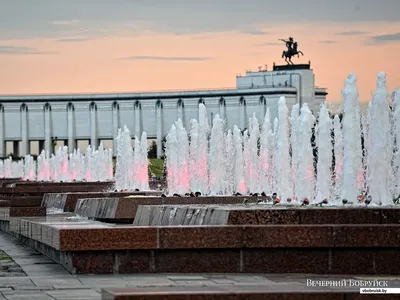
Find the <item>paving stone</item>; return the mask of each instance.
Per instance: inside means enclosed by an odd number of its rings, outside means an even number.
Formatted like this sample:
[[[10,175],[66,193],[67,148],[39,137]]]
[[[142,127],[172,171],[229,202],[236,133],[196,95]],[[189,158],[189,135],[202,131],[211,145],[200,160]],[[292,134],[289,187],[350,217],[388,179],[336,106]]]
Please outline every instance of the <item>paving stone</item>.
[[[63,286],[82,286],[82,284],[78,279],[74,278],[58,278],[44,277],[46,278],[40,277],[42,278],[32,278],[32,282],[36,285],[39,286],[45,286],[43,285],[49,286],[53,286],[58,285]]]
[[[15,290],[27,290],[31,291],[44,290],[51,290],[55,289],[51,286],[17,286],[13,287],[14,289]]]
[[[174,280],[202,280],[207,279],[203,276],[199,276],[187,275],[170,275],[169,274],[168,279],[176,281]]]
[[[79,299],[80,300],[100,300],[101,298],[101,294],[93,290],[74,290],[76,291],[70,290],[61,290],[57,291],[51,291],[46,294],[52,297],[52,299],[61,300]]]
[[[33,285],[33,282],[27,277],[4,277],[6,278],[1,278],[0,284],[0,288],[2,287],[6,287],[20,285]]]
[[[188,281],[174,280],[175,285],[182,285],[199,286],[215,286],[216,284],[214,281],[210,280],[190,280]]]
[[[26,295],[10,295],[6,296],[6,299],[11,300],[54,300],[54,299],[43,293],[35,295],[30,294]]]
[[[79,281],[84,285],[92,285],[90,286],[97,285],[108,284],[111,282],[114,284],[125,285],[126,283],[123,279],[118,277],[116,278],[112,278],[106,277],[108,278],[79,278]]]
[[[57,290],[78,290],[87,289],[91,289],[91,287],[89,286],[85,286],[81,284],[82,285],[54,285],[53,288]]]
[[[214,279],[213,277],[212,281],[218,284],[232,284],[237,283],[236,281],[228,279]]]
[[[2,250],[0,250],[0,278],[18,276],[24,276],[26,275],[22,270],[20,266],[15,262],[13,258],[10,257],[7,253]],[[1,280],[0,283],[1,285]]]

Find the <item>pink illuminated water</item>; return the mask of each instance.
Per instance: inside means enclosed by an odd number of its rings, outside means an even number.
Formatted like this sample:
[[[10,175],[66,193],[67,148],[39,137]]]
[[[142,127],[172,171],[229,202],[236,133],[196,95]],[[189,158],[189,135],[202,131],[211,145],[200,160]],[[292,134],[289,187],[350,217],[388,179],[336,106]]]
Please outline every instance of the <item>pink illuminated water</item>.
[[[116,144],[116,171],[115,175],[116,189],[119,190],[130,191],[135,189],[144,190],[148,190],[149,188],[148,163],[147,152],[148,152],[147,143],[147,134],[143,131],[141,138],[135,137],[135,150],[132,149],[132,139],[128,127],[126,126],[122,129],[118,129],[118,133],[115,140]],[[106,174],[112,174],[109,169],[112,169],[112,161],[110,157],[107,157],[107,162],[111,162],[111,165],[107,164],[103,166]]]
[[[217,114],[210,128],[209,113],[203,103],[198,106],[198,120],[191,120],[188,131],[181,120],[173,124],[167,136],[166,155],[167,182],[170,193],[183,193],[199,191],[204,195],[213,194],[217,195],[258,193],[263,192],[270,194],[277,192],[280,198],[293,197],[301,200],[308,197],[313,203],[329,197],[331,203],[339,205],[343,198],[356,203],[357,196],[362,192],[371,196],[375,204],[389,205],[400,193],[400,90],[393,92],[393,112],[391,106],[390,96],[386,86],[386,73],[378,73],[376,89],[366,115],[360,114],[356,75],[351,73],[346,80],[343,91],[343,121],[336,115],[333,120],[326,106],[322,105],[316,126],[315,118],[306,104],[292,104],[290,116],[285,97],[281,98],[277,104],[269,105],[265,117],[249,103],[246,113],[252,113],[247,131],[237,126],[229,127]],[[42,151],[36,162],[30,155],[17,162],[10,159],[0,160],[0,177],[19,177],[26,180],[55,181],[96,181],[113,180],[112,152],[101,145],[96,151],[89,146],[84,154],[75,149],[70,154],[67,147],[60,147],[52,154]],[[116,187],[121,190],[148,189],[147,134],[135,138],[134,151],[129,130],[126,126],[119,130],[116,139]],[[316,132],[315,139],[318,157],[314,157],[311,141],[313,128]],[[361,144],[361,135],[364,139],[364,150]],[[270,111],[278,118],[272,120]]]
[[[334,151],[335,159],[334,176],[332,180],[331,194],[334,202],[340,203],[341,196],[343,184],[343,138],[340,120],[338,114],[334,118]]]
[[[291,164],[290,149],[289,126],[288,109],[286,103],[285,97],[280,97],[278,104],[278,125],[276,137],[276,147],[275,156],[276,166],[277,188],[278,197],[285,200],[293,196],[293,185],[291,179],[291,170],[292,172]]]

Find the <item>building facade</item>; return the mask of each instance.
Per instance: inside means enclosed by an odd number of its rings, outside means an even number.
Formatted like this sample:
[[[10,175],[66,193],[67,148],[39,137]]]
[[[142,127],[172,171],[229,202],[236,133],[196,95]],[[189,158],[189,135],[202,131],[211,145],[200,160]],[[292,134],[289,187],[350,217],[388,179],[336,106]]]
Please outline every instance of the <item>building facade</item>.
[[[228,89],[142,93],[61,95],[21,96],[0,96],[0,156],[5,158],[7,146],[12,145],[14,156],[23,156],[30,154],[32,142],[37,142],[40,150],[44,149],[52,151],[53,141],[60,140],[72,150],[77,147],[78,141],[87,140],[92,146],[97,147],[101,141],[114,141],[118,128],[127,125],[133,135],[140,136],[142,131],[146,131],[149,139],[156,139],[159,146],[173,124],[179,117],[187,128],[191,119],[198,118],[199,103],[206,104],[210,122],[217,113],[224,119],[229,128],[236,124],[242,129],[247,127],[249,117],[255,113],[258,119],[262,122],[268,106],[273,119],[277,116],[277,102],[281,96],[285,96],[289,109],[296,103],[307,103],[314,112],[318,111],[319,107],[326,99],[326,89],[315,87],[313,72],[308,65],[275,66],[273,71],[246,72],[245,76],[236,76],[236,88]],[[157,155],[161,156],[162,147],[158,147]]]

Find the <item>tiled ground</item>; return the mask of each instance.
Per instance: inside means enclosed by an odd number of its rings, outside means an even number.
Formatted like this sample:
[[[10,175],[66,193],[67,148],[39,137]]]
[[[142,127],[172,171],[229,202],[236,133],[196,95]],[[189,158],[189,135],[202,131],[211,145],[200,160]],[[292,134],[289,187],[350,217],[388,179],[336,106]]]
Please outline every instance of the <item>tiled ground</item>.
[[[276,290],[287,291],[291,290],[304,291],[308,289],[305,285],[306,279],[315,279],[328,278],[327,276],[307,274],[300,275],[232,274],[225,275],[209,274],[198,274],[194,275],[188,274],[171,275],[163,274],[112,275],[71,275],[59,265],[28,247],[9,235],[0,231],[0,254],[3,250],[2,257],[17,271],[19,266],[23,269],[13,274],[0,274],[0,299],[20,300],[53,299],[59,300],[74,299],[101,299],[100,292],[102,288],[137,287],[141,287],[150,289],[169,286],[174,287],[178,286],[187,287],[200,287],[205,290],[209,287],[232,285],[249,289],[261,289],[270,288]],[[393,280],[400,279],[385,277]],[[336,278],[343,279],[343,275]],[[331,275],[329,279],[335,277]]]

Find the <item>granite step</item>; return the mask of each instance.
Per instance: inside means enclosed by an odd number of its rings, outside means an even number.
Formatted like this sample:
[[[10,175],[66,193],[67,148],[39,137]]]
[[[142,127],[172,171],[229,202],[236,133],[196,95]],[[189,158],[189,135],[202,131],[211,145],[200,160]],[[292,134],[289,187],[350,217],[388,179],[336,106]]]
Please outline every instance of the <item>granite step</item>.
[[[48,209],[54,209],[66,212],[73,212],[79,199],[105,198],[122,198],[128,196],[134,195],[139,196],[139,195],[146,196],[154,195],[155,196],[160,196],[162,192],[155,191],[151,191],[117,192],[106,191],[102,192],[81,192],[59,193],[48,193],[44,194],[43,198],[42,205]]]
[[[10,230],[21,240],[50,257],[74,274],[187,273],[304,273],[327,274],[391,274],[400,275],[400,226],[391,224],[336,225],[247,225],[209,226],[151,226],[117,225],[73,218],[70,214],[39,218],[10,218]]]
[[[42,196],[13,196],[15,197],[0,198],[0,207],[28,207],[41,206],[42,200]]]
[[[399,299],[394,295],[378,295],[364,294],[360,295],[359,289],[351,289],[339,291],[327,288],[310,291],[310,288],[301,287],[290,285],[271,285],[267,286],[249,285],[243,285],[239,286],[233,285],[227,285],[224,287],[219,286],[197,287],[184,287],[180,286],[176,287],[135,288],[126,288],[102,289],[101,295],[103,300],[158,300],[162,299],[173,300],[185,300],[183,299],[197,300],[276,300],[357,300],[361,299],[366,300],[375,299],[390,300]]]

